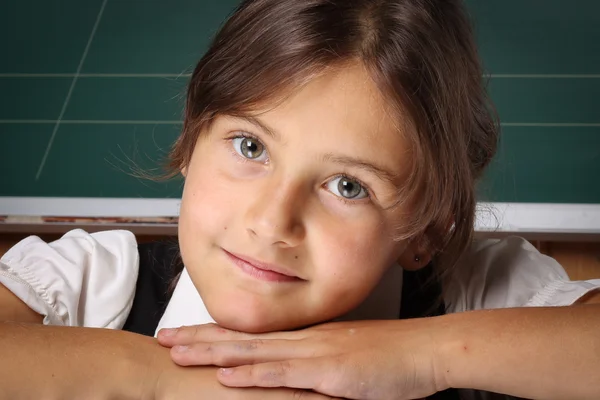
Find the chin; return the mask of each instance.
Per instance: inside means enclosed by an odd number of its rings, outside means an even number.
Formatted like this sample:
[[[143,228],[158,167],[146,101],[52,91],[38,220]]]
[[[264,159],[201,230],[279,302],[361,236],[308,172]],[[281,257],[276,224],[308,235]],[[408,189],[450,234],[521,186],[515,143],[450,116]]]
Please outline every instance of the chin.
[[[228,308],[219,308],[215,310],[209,310],[209,312],[217,324],[224,328],[247,333],[262,333],[294,329],[302,325],[302,322],[290,320],[289,318],[278,318],[272,313],[258,311],[257,307],[252,308],[250,307],[232,307]],[[294,315],[292,313],[287,315]]]
[[[249,333],[263,333],[272,332],[280,329],[275,328],[269,324],[266,324],[262,321],[254,321],[245,319],[237,318],[214,318],[216,323],[220,326],[224,328],[240,332]]]
[[[271,332],[277,330],[273,325],[263,320],[255,319],[244,317],[228,315],[222,315],[217,313],[213,318],[218,325],[224,328],[236,331],[248,333],[262,333]]]

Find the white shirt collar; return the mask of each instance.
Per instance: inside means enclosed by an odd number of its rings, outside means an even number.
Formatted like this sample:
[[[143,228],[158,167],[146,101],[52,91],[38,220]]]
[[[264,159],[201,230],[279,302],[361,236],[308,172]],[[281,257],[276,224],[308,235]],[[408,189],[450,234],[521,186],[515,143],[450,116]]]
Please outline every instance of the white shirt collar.
[[[402,269],[398,264],[394,264],[383,276],[379,283],[363,303],[353,310],[336,320],[390,319],[397,319],[399,315],[402,291]],[[215,322],[208,312],[186,269],[184,268],[168,305],[159,323],[155,335],[161,328],[172,328],[187,325],[193,325],[211,323]]]
[[[210,323],[215,322],[208,312],[185,267],[184,268],[174,290],[171,298],[161,319],[155,333],[155,337],[159,329],[166,328],[173,328],[188,325],[193,325]]]

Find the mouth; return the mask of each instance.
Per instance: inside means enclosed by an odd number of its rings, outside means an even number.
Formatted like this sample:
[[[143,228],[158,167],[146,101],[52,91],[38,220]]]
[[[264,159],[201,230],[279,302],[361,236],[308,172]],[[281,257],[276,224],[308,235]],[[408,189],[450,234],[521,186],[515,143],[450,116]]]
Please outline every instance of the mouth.
[[[223,249],[224,252],[231,261],[241,270],[247,274],[257,279],[269,282],[297,282],[304,281],[292,272],[280,266],[261,262],[245,256],[238,254],[231,253]]]

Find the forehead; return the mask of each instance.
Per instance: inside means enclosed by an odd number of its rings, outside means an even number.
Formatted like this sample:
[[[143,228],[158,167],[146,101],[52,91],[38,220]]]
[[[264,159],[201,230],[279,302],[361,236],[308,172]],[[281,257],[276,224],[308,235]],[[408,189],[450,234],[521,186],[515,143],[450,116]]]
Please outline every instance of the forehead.
[[[259,112],[258,116],[278,131],[299,134],[305,140],[317,144],[321,152],[331,152],[335,150],[349,155],[365,157],[382,163],[399,175],[403,175],[407,168],[408,145],[403,127],[408,126],[402,115],[398,115],[386,101],[362,63],[354,63],[328,69],[295,90],[274,108]]]

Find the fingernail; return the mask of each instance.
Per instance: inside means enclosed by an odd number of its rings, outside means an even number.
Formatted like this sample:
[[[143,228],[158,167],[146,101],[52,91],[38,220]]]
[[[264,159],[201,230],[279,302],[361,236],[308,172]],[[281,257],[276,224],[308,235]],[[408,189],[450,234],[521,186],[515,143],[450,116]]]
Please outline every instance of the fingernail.
[[[224,376],[229,376],[233,374],[233,369],[231,368],[223,368],[219,369],[220,374]]]
[[[176,328],[168,328],[164,329],[160,329],[162,330],[160,332],[161,336],[168,337],[173,336],[177,333],[178,329]]]
[[[174,351],[178,352],[179,353],[187,352],[189,349],[189,347],[184,345],[176,345],[178,346],[174,346]]]

